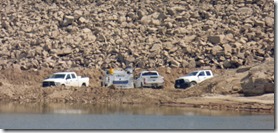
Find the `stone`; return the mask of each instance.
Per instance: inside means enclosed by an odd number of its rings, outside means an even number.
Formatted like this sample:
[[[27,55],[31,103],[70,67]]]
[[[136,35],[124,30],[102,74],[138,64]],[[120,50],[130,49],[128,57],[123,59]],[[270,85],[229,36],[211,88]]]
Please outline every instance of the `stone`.
[[[232,47],[228,44],[224,44],[223,46],[225,54],[226,55],[230,53],[232,53]]]
[[[255,25],[261,27],[265,27],[265,22],[264,21],[256,20],[255,23]]]
[[[82,24],[83,23],[87,23],[87,21],[84,17],[80,17],[78,20],[80,21],[78,22]]]
[[[240,8],[236,11],[239,13],[245,15],[252,15],[253,11],[252,8],[247,7],[243,7],[241,8]]]
[[[196,64],[195,59],[191,58],[189,60],[188,68],[195,68],[196,66]]]
[[[73,51],[71,48],[67,47],[60,50],[57,50],[56,53],[58,56],[64,56],[72,53]]]
[[[160,24],[161,24],[159,20],[153,19],[152,19],[150,23],[151,24],[156,26],[160,26]]]
[[[265,20],[265,24],[270,27],[273,27],[274,25],[274,19],[269,17],[266,17]]]
[[[79,18],[83,15],[83,11],[79,10],[75,10],[73,14],[74,14],[74,18]]]
[[[161,44],[157,43],[155,44],[154,44],[150,50],[150,52],[156,52],[154,51],[159,52],[161,50],[162,46]]]
[[[189,36],[185,36],[183,39],[184,42],[187,43],[191,43],[196,37],[196,35],[193,35]]]
[[[65,16],[62,24],[63,26],[67,26],[73,23],[74,19],[74,16]]]
[[[150,23],[151,21],[151,17],[149,16],[143,16],[140,21],[142,24],[146,25]]]
[[[171,68],[169,67],[166,68],[166,73],[169,74],[171,74]]]
[[[221,46],[217,45],[212,48],[212,53],[213,55],[217,55],[217,53],[221,52],[223,49]]]
[[[126,17],[125,16],[121,16],[118,18],[118,22],[121,23],[126,22]]]
[[[217,44],[222,43],[223,39],[224,39],[225,35],[217,35],[213,36],[208,36],[208,41],[212,43],[213,44]]]

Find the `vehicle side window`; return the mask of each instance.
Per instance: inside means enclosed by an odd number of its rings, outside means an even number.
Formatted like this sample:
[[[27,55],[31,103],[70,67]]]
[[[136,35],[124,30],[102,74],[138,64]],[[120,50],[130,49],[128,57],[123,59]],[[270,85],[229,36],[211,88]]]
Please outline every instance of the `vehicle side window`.
[[[73,74],[71,74],[72,79],[75,79],[77,77]]]
[[[212,76],[211,75],[210,71],[206,71],[206,75],[208,76]]]
[[[66,78],[67,79],[71,79],[70,74],[68,74]]]
[[[205,76],[205,74],[203,70],[202,72],[200,72],[198,76]]]

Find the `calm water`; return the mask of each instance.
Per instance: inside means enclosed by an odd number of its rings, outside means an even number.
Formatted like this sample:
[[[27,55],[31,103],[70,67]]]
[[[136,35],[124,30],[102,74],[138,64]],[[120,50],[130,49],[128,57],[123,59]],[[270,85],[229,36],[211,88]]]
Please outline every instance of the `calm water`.
[[[254,114],[247,112],[232,112],[216,111],[201,109],[195,109],[184,107],[149,106],[137,105],[101,105],[67,104],[30,104],[8,103],[0,103],[0,128],[5,129],[274,129],[274,115],[270,114]]]

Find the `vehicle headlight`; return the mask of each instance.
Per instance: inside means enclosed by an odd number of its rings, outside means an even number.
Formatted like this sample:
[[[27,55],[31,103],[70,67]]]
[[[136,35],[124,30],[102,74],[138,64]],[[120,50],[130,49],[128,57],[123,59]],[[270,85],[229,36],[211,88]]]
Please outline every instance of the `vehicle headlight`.
[[[57,86],[61,85],[61,83],[59,82],[55,82],[56,87]]]

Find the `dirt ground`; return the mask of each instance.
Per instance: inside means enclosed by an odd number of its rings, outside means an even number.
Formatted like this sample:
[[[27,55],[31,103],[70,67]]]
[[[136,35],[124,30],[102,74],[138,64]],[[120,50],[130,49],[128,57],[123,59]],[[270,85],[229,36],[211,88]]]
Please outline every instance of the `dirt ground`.
[[[194,70],[190,70],[185,68],[173,68],[170,70],[166,68],[158,68],[159,73],[165,77],[165,89],[153,89],[149,88],[139,89],[138,88],[132,89],[115,89],[100,87],[101,70],[95,69],[72,69],[66,71],[75,71],[78,75],[87,76],[90,78],[90,86],[82,88],[68,87],[65,88],[59,87],[41,88],[41,81],[52,73],[60,70],[53,70],[49,69],[36,71],[37,70],[27,71],[23,71],[16,69],[1,71],[0,80],[0,101],[38,102],[59,103],[79,103],[96,104],[100,103],[133,104],[152,104],[164,106],[181,106],[212,109],[217,110],[249,111],[256,112],[263,112],[274,113],[274,93],[265,94],[260,96],[246,97],[240,94],[240,80],[227,79],[224,83],[220,82],[225,76],[234,75],[236,70],[213,70],[215,77],[200,84],[186,89],[174,89],[174,82],[176,78]],[[243,72],[237,75],[235,79],[245,77],[248,73]]]

